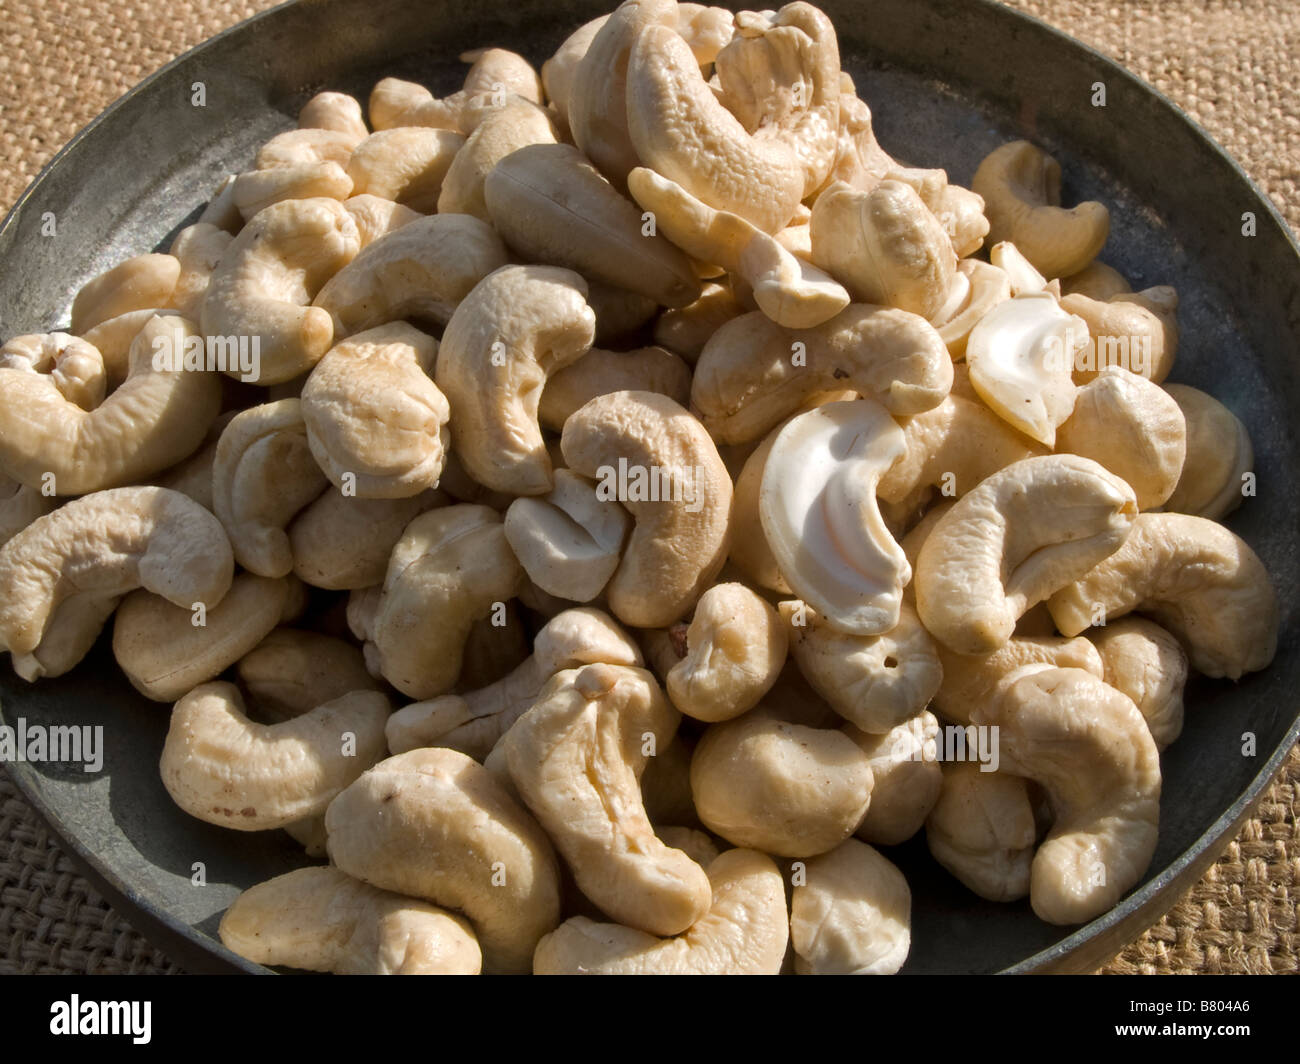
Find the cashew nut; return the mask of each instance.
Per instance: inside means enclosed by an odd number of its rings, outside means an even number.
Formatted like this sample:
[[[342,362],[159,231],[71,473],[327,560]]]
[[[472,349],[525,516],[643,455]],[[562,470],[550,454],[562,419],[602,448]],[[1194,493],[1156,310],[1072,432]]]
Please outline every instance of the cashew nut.
[[[388,199],[424,214],[431,214],[437,210],[444,179],[456,154],[465,143],[465,137],[448,130],[411,126],[384,129],[373,133],[354,148],[347,164],[346,174],[352,185],[339,199],[350,195],[371,194]]]
[[[339,491],[326,490],[295,517],[288,531],[294,573],[307,584],[320,588],[355,590],[383,583],[391,552],[406,527],[418,514],[447,502],[447,497],[439,492],[426,492],[400,499],[367,499],[345,495]]]
[[[745,313],[745,309],[734,297],[729,286],[706,282],[699,299],[683,308],[666,310],[657,320],[654,327],[654,341],[674,352],[694,366],[707,341],[723,324]]]
[[[299,111],[298,122],[300,128],[330,130],[346,134],[354,145],[364,139],[368,134],[361,107],[356,98],[344,93],[327,91],[315,94]]]
[[[437,206],[438,213],[465,213],[491,223],[484,193],[485,180],[497,165],[514,151],[533,144],[552,144],[556,142],[556,133],[547,112],[535,103],[513,95],[500,106],[487,112],[477,128],[455,156],[443,180]]]
[[[943,777],[935,741],[941,725],[931,712],[923,711],[881,734],[867,733],[850,724],[844,727],[845,732],[869,758],[873,777],[871,801],[866,814],[854,833],[862,840],[880,845],[895,845],[906,841],[918,832],[938,799]]]
[[[1137,706],[1146,721],[1158,750],[1162,751],[1180,736],[1183,724],[1183,692],[1188,670],[1187,657],[1177,640],[1158,625],[1141,617],[1129,615],[1088,635],[1102,657],[1105,682],[1127,695]]]
[[[290,719],[351,692],[379,689],[380,684],[367,672],[361,650],[344,640],[314,632],[277,627],[237,662],[237,676],[240,684],[248,691],[261,715],[276,721]]]
[[[129,312],[168,305],[181,273],[181,264],[173,255],[146,254],[133,257],[98,275],[79,289],[71,309],[71,332],[78,335],[109,319]]]
[[[661,347],[651,346],[620,353],[593,347],[574,362],[548,378],[538,408],[539,423],[546,429],[559,432],[570,415],[592,399],[611,392],[631,390],[657,392],[686,407],[690,401],[691,369],[680,357]]]
[[[1254,463],[1254,453],[1249,434],[1245,426],[1228,408],[1208,394],[1186,385],[1169,384],[1164,386],[1184,415],[1186,430],[1186,457],[1175,488],[1165,501],[1165,510],[1216,520],[1221,519],[1238,507],[1244,498],[1243,488]]]
[[[1107,366],[1119,366],[1156,383],[1163,382],[1172,370],[1177,350],[1179,336],[1176,319],[1177,293],[1172,287],[1156,287],[1137,293],[1124,292],[1102,301],[1078,293],[1066,295],[1059,301],[1062,309],[1078,317],[1088,326],[1090,341],[1086,353],[1075,354],[1074,379],[1077,384],[1087,383]]]

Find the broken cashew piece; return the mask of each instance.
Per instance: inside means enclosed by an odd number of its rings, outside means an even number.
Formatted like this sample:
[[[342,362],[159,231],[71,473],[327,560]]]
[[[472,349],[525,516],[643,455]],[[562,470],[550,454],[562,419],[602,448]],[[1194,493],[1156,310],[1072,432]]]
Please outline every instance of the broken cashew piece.
[[[991,476],[963,497],[937,522],[919,552],[915,581],[918,615],[928,631],[954,652],[972,654],[993,651],[1010,639],[1018,618],[1028,609],[1076,580],[1119,549],[1134,526],[1138,511],[1132,488],[1093,461],[1073,455],[1054,455],[1020,461]]]
[[[649,672],[597,663],[554,675],[536,701],[503,738],[510,775],[522,798],[568,863],[583,894],[618,922],[656,935],[674,935],[687,930],[709,910],[711,893],[705,872],[682,852],[665,846],[655,835],[641,800],[640,779],[650,755],[668,744],[681,720]]]
[[[371,887],[331,867],[311,867],[294,870],[243,891],[222,917],[218,932],[223,946],[256,963],[349,975],[478,975],[481,967],[481,952],[467,921],[435,906]]]
[[[756,850],[735,849],[723,852],[706,869],[712,889],[712,900],[708,912],[680,937],[660,939],[633,928],[598,922],[582,916],[572,917],[538,943],[533,966],[534,974],[719,975],[737,974],[776,975],[780,971],[790,937],[784,885],[779,871],[771,858]]]

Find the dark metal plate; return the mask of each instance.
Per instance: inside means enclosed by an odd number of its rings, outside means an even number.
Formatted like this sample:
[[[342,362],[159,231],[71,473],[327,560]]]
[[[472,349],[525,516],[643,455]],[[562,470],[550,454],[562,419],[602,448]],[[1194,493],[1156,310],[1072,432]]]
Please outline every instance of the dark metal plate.
[[[826,0],[848,68],[874,112],[884,148],[917,166],[944,166],[957,182],[968,183],[979,158],[1002,140],[1025,135],[1051,151],[1063,163],[1065,201],[1100,199],[1112,209],[1112,235],[1103,256],[1141,287],[1167,282],[1180,291],[1182,343],[1174,379],[1212,391],[1246,423],[1255,444],[1259,491],[1228,523],[1254,546],[1274,577],[1283,605],[1280,651],[1272,667],[1237,684],[1199,680],[1189,686],[1185,734],[1165,755],[1160,841],[1148,878],[1112,912],[1080,929],[1053,928],[1036,920],[1025,903],[1002,907],[975,898],[933,863],[920,840],[890,851],[913,887],[913,947],[905,972],[1088,971],[1136,937],[1192,885],[1234,833],[1298,736],[1300,460],[1296,429],[1300,412],[1300,252],[1276,212],[1233,162],[1165,99],[1100,55],[1029,18],[984,0]],[[0,335],[46,330],[67,320],[71,299],[82,282],[131,254],[165,246],[225,173],[243,168],[266,138],[292,125],[300,104],[322,87],[350,91],[364,100],[375,80],[390,73],[423,81],[440,94],[454,90],[464,75],[458,52],[489,44],[512,47],[540,63],[577,24],[606,10],[611,0],[479,0],[305,0],[272,10],[215,38],[154,75],[90,125],[47,167],[0,228]],[[72,675],[30,686],[0,669],[4,721],[105,726],[106,760],[99,775],[52,765],[11,764],[10,773],[118,909],[191,970],[264,970],[230,954],[212,939],[220,914],[241,889],[304,862],[286,836],[235,834],[191,820],[171,803],[157,776],[168,707],[147,702],[127,686],[104,642]],[[45,211],[56,215],[56,236],[40,233]],[[1106,84],[1106,107],[1091,105],[1096,82]],[[191,105],[195,82],[205,85],[206,107]],[[1256,735],[1256,756],[1241,754],[1246,731]],[[1255,214],[1256,236],[1242,236],[1244,213]],[[195,862],[204,865],[207,886],[193,885]]]

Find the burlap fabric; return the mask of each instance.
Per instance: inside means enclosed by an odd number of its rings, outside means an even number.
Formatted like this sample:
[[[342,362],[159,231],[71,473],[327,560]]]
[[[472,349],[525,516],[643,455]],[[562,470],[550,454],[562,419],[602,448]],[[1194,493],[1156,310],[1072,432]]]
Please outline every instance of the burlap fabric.
[[[1011,0],[1016,5],[1102,50],[1170,96],[1230,151],[1279,206],[1295,231],[1300,225],[1300,6],[1265,0]],[[79,4],[58,0],[0,0],[0,135],[4,164],[0,171],[0,206],[6,211],[39,169],[76,131],[118,96],[170,59],[226,27],[272,5],[263,0],[142,0],[129,6],[102,0]],[[1300,798],[1300,752],[1296,749],[1281,776],[1219,861],[1167,916],[1102,969],[1109,973],[1276,973],[1297,971],[1296,893],[1300,893],[1300,840],[1295,809]],[[0,973],[160,973],[179,969],[111,909],[74,869],[39,816],[25,803],[0,768]]]

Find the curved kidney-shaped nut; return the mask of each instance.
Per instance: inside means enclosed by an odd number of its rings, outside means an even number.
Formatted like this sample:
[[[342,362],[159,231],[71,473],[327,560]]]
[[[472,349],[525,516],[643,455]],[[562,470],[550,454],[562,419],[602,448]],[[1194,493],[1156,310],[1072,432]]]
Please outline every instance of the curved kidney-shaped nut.
[[[324,491],[329,483],[311,454],[300,400],[291,398],[249,408],[232,419],[220,437],[213,467],[213,509],[230,537],[237,561],[245,568],[261,576],[282,577],[294,570],[291,544],[285,529],[295,515]]]
[[[1120,548],[1134,525],[1138,507],[1131,487],[1093,461],[1073,455],[1053,455],[1019,461],[988,478],[960,499],[938,522],[920,550],[916,571],[916,594],[919,617],[930,633],[956,653],[985,653],[996,649],[1010,638],[1020,614],[1086,573]]]
[[[827,403],[792,419],[778,435],[765,464],[760,492],[760,516],[765,536],[785,581],[833,627],[847,633],[871,636],[890,631],[898,622],[902,590],[911,578],[911,567],[881,518],[876,498],[876,482],[903,450],[902,432],[882,406],[868,399]]]
[[[829,851],[853,833],[869,807],[873,782],[868,756],[843,732],[787,723],[756,712],[730,722],[711,725],[697,745],[691,763],[691,786],[699,818],[709,830],[737,845],[750,846],[778,856],[805,857]]]
[[[1139,514],[1121,548],[1051,597],[1048,607],[1060,632],[1075,636],[1095,622],[1109,622],[1134,609],[1145,613],[1177,637],[1187,651],[1192,667],[1208,676],[1237,679],[1245,673],[1265,668],[1275,655],[1279,626],[1279,606],[1268,572],[1250,546],[1227,529],[1208,519],[1173,513]]]
[[[437,100],[424,86],[394,78],[385,78],[375,85],[369,98],[369,114],[375,130],[386,130],[398,127],[426,127],[472,133],[489,109],[502,105],[510,95],[517,95],[538,104],[542,98],[542,86],[539,78],[527,60],[515,53],[497,47],[463,52],[459,60],[472,64],[461,89],[445,98]]]
[[[649,672],[611,665],[595,664],[555,674],[536,701],[503,738],[510,775],[522,798],[565,859],[584,895],[618,922],[657,935],[673,935],[685,931],[709,910],[709,882],[703,870],[683,853],[665,846],[655,835],[642,802],[640,780],[648,754],[668,744],[681,721]]]
[[[0,368],[47,375],[57,391],[64,399],[85,411],[93,410],[103,402],[109,383],[103,355],[86,340],[61,332],[44,334],[31,334],[15,337],[0,346]]]
[[[592,348],[573,363],[548,378],[538,408],[539,423],[546,429],[560,433],[569,416],[592,399],[616,391],[649,391],[664,395],[685,407],[690,401],[691,369],[680,357],[661,347],[651,346],[623,352]]]
[[[500,161],[485,180],[484,193],[491,220],[510,248],[525,259],[567,267],[616,288],[635,292],[669,306],[684,307],[700,295],[700,284],[686,255],[671,243],[672,231],[666,228],[667,237],[646,229],[641,210],[608,182],[576,148],[563,144],[535,144],[523,147]]]
[[[380,888],[458,910],[468,918],[482,947],[484,970],[490,973],[528,972],[536,943],[560,919],[559,874],[555,856],[544,832],[484,768],[462,753],[437,748],[416,750],[381,761],[340,794],[328,807],[326,821],[330,859],[344,872]]]
[[[942,488],[947,497],[960,497],[993,474],[1017,461],[1046,454],[1048,450],[1016,431],[979,401],[953,392],[935,408],[910,417],[902,425],[904,448],[902,454],[881,478],[878,487],[879,498],[886,503],[908,504],[931,486]]]
[[[36,653],[60,604],[72,598],[113,602],[140,586],[185,609],[200,602],[210,609],[218,605],[230,587],[234,564],[229,543],[219,522],[209,512],[180,493],[153,487],[130,487],[96,492],[72,501],[31,523],[0,549],[0,648],[18,656]]]
[[[562,452],[569,467],[582,475],[598,479],[598,498],[617,498],[632,515],[635,525],[619,566],[606,589],[612,613],[625,623],[639,627],[665,627],[685,615],[725,562],[732,489],[730,478],[712,440],[693,416],[669,398],[649,392],[623,391],[592,399],[567,420],[562,437]]]
[[[311,163],[331,162],[341,166],[346,164],[359,140],[348,132],[315,128],[299,128],[278,134],[262,145],[255,158],[255,170],[265,170]]]
[[[1213,520],[1220,520],[1239,506],[1244,498],[1243,484],[1254,463],[1254,453],[1249,434],[1244,424],[1224,405],[1203,391],[1182,384],[1168,384],[1165,389],[1178,405],[1183,414],[1186,428],[1186,457],[1176,487],[1165,501],[1165,509],[1172,512],[1185,513]]]
[[[285,382],[308,370],[327,351],[333,339],[333,325],[327,312],[309,305],[329,279],[355,257],[361,245],[356,223],[337,199],[315,198],[274,203],[254,217],[231,243],[211,276],[201,316],[202,332],[209,337],[258,339],[261,372],[256,382],[265,385]]]
[[[835,279],[790,252],[781,242],[735,213],[712,208],[690,194],[681,185],[640,166],[628,174],[629,191],[673,243],[698,261],[714,264],[730,272],[748,288],[757,306],[776,323],[793,328],[808,328],[827,322],[849,304],[849,294]],[[691,300],[677,306],[687,306],[700,292],[697,284]]]
[[[992,265],[973,259],[964,259],[958,262],[944,305],[933,316],[932,321],[948,348],[950,354],[955,360],[964,357],[970,333],[990,310],[1011,297],[1011,285],[1005,272]]]
[[[711,282],[704,285],[701,296],[687,307],[667,310],[655,321],[653,338],[655,342],[679,355],[690,364],[695,365],[709,338],[725,323],[745,313],[747,309],[733,296],[730,286]]]
[[[355,147],[347,163],[346,176],[351,179],[351,187],[340,200],[348,195],[373,194],[426,214],[436,212],[444,179],[456,154],[465,143],[465,137],[448,130],[412,126],[384,129],[372,134]]]
[[[349,975],[479,975],[482,954],[470,928],[463,919],[434,906],[368,886],[331,867],[308,867],[289,872],[243,891],[222,917],[218,932],[223,945],[243,957],[257,963]]]
[[[985,213],[990,223],[989,242],[994,243],[1006,240],[1014,242],[1031,263],[1049,278],[1069,276],[1082,270],[1099,254],[1109,234],[1109,213],[1104,205],[1090,200],[1068,210],[1060,207],[1061,170],[1058,162],[1032,144],[1024,140],[1006,143],[989,154],[976,170],[971,188],[985,200]]]
[[[1058,428],[1071,415],[1077,391],[1072,374],[1075,356],[1088,343],[1088,330],[1083,320],[1064,311],[1050,293],[1029,293],[997,304],[974,326],[968,339],[966,355],[971,385],[992,410],[1022,433],[1051,448]]]
[[[898,972],[910,951],[911,892],[901,870],[871,846],[850,838],[833,850],[807,862],[804,882],[792,889],[790,929],[797,973],[812,975],[888,975]]]
[[[897,845],[919,832],[938,798],[943,778],[935,743],[941,726],[933,714],[925,710],[879,735],[867,733],[850,724],[843,729],[870,759],[873,778],[871,801],[866,814],[855,833],[862,840],[880,845]]]
[[[741,583],[717,584],[702,595],[686,633],[687,653],[667,674],[666,689],[675,707],[698,721],[715,722],[734,719],[757,704],[775,683],[786,661],[788,641],[781,619],[770,604]]]
[[[505,536],[528,577],[544,591],[570,601],[587,602],[597,598],[619,565],[623,543],[633,519],[621,505],[598,497],[594,484],[564,468],[554,474],[554,488],[544,496],[522,497],[512,502],[504,517]]]
[[[824,184],[837,155],[840,120],[840,59],[835,29],[826,14],[806,2],[784,4],[777,12],[744,12],[736,17],[737,33],[716,55],[715,70],[724,106],[741,121],[747,133],[782,139],[794,149],[802,166],[804,183],[801,198],[810,197]]]
[[[167,306],[181,273],[181,263],[173,255],[152,253],[133,257],[98,275],[79,289],[71,309],[71,332],[80,335],[106,320],[132,311]]]
[[[995,651],[982,654],[958,654],[937,643],[939,659],[942,669],[942,681],[934,696],[932,708],[945,719],[963,724],[969,723],[972,714],[998,696],[1004,680],[1018,670],[1027,666],[1049,666],[1055,668],[1073,668],[1087,671],[1100,678],[1104,677],[1103,660],[1094,645],[1085,638],[1065,638],[1053,635],[1014,635]]]
[[[558,267],[510,266],[497,270],[479,283],[457,308],[445,330],[436,369],[436,381],[456,412],[451,425],[454,450],[471,478],[490,488],[519,495],[544,494],[553,486],[552,466],[538,424],[538,405],[548,375],[577,360],[593,343],[595,318],[585,299],[587,286],[579,275]]]
[[[1115,296],[1131,293],[1132,287],[1124,276],[1112,267],[1099,260],[1095,260],[1084,269],[1061,280],[1062,294],[1067,295],[1080,294],[1095,300],[1105,302]]]
[[[955,762],[942,765],[942,790],[925,824],[928,848],[937,861],[977,895],[995,902],[1013,901],[1028,895],[1037,832],[1026,780],[999,772],[984,772],[975,762]]]
[[[686,42],[667,25],[647,25],[636,33],[627,64],[627,126],[636,160],[680,185],[696,198],[714,208],[736,214],[771,234],[788,225],[804,195],[805,162],[788,131],[776,125],[751,134],[714,94]],[[579,70],[579,82],[600,41],[599,35]],[[611,19],[601,34],[610,32],[615,20]]]
[[[1183,725],[1183,693],[1188,671],[1187,657],[1177,640],[1158,625],[1141,617],[1129,616],[1114,622],[1088,635],[1102,657],[1105,682],[1124,693],[1135,703],[1145,719],[1158,750],[1163,751],[1180,735]]]
[[[419,700],[447,691],[458,678],[471,625],[489,615],[496,603],[511,599],[515,593],[521,571],[506,541],[499,514],[485,506],[458,505],[439,508],[416,517],[406,528],[392,553],[373,622],[364,633],[369,659],[372,654],[381,674],[401,692]]]
[[[315,632],[277,627],[237,662],[237,678],[256,705],[261,715],[276,720],[287,720],[354,691],[379,690],[380,684],[367,672],[362,651],[347,641]]]
[[[116,613],[113,634],[113,650],[116,661],[136,689],[154,701],[173,702],[202,683],[212,680],[254,648],[280,621],[290,598],[290,581],[239,573],[218,605],[204,611],[201,625],[189,606],[177,606],[143,589],[127,596]]]
[[[1050,285],[1048,281],[1019,250],[1012,241],[1004,241],[993,245],[990,249],[990,263],[1004,274],[1008,282],[1012,297],[1048,292],[1054,296],[1059,296],[1058,292]]]
[[[231,190],[231,197],[241,216],[247,221],[272,204],[314,198],[327,198],[341,201],[353,194],[354,182],[342,166],[334,161],[319,162],[298,162],[245,172],[237,175]]]
[[[458,305],[482,279],[508,262],[505,245],[489,225],[467,215],[436,216],[413,220],[365,247],[355,259],[331,278],[316,297],[315,307],[330,314],[337,339],[403,318],[446,325]]]
[[[257,724],[246,716],[242,696],[233,684],[218,682],[197,686],[175,704],[160,763],[163,784],[177,805],[190,815],[213,824],[247,832],[277,828],[324,812],[332,800],[384,754],[383,725],[390,708],[387,697],[375,691],[354,691],[292,719],[272,725]]]
[[[183,367],[183,355],[201,342],[190,323],[181,318],[150,315],[130,345],[128,379],[93,409],[85,409],[65,396],[61,386],[79,398],[87,398],[73,377],[85,383],[83,374],[32,372],[30,367],[0,366],[0,473],[35,490],[60,495],[81,495],[147,478],[191,454],[200,446],[221,405],[221,384],[215,373]],[[66,346],[75,355],[87,342],[76,340]],[[11,341],[5,351],[13,354],[17,341]]]
[[[713,893],[709,911],[680,937],[661,939],[632,928],[573,917],[538,943],[533,966],[534,974],[622,974],[777,975],[780,971],[790,938],[784,883],[772,859],[754,850],[736,849],[723,852],[706,869]]]
[[[437,485],[442,470],[448,438],[449,403],[430,377],[438,347],[434,339],[401,321],[355,334],[333,347],[314,367],[301,393],[301,411],[311,452],[331,483],[362,498],[410,497]]]
[[[846,388],[877,400],[895,415],[914,414],[935,407],[949,391],[953,378],[952,362],[935,329],[921,318],[901,310],[852,304],[832,320],[813,329],[788,331],[759,313],[744,314],[720,327],[706,344],[695,370],[691,399],[711,435],[721,443],[742,443],[759,438],[817,393]]]
[[[363,499],[327,489],[294,519],[288,530],[294,573],[308,585],[333,590],[354,590],[382,583],[391,553],[406,526],[420,513],[447,502],[447,497],[440,492],[424,492],[419,495],[396,499]]]
[[[371,244],[405,225],[425,217],[421,213],[399,204],[370,194],[364,194],[350,197],[344,201],[344,207],[352,217],[358,229],[360,246],[363,250]]]
[[[642,666],[642,656],[636,644],[607,614],[592,608],[574,608],[557,613],[537,634],[532,654],[507,676],[485,687],[461,696],[445,696],[405,707],[391,716],[387,729],[390,750],[395,754],[423,746],[448,746],[482,760],[509,728],[533,705],[545,684],[558,672],[594,663],[631,666]]]
[[[791,652],[803,677],[838,714],[867,733],[884,734],[913,718],[926,706],[938,688],[943,675],[935,645],[908,602],[902,604],[897,625],[881,635],[846,634],[830,625],[814,610],[799,601],[783,601],[779,610],[789,629]]]
[[[30,653],[12,655],[14,673],[31,683],[43,677],[56,677],[68,672],[80,662],[95,644],[105,624],[120,602],[119,596],[102,596],[93,594],[73,594],[59,603],[50,616],[37,648]]]
[[[170,254],[177,259],[181,266],[180,274],[167,304],[175,308],[179,314],[192,321],[199,321],[212,274],[233,240],[231,234],[216,226],[206,223],[197,223],[183,229],[178,233],[169,250]]]
[[[499,107],[489,110],[465,144],[456,154],[443,180],[437,206],[440,214],[457,213],[469,214],[489,224],[491,220],[484,193],[485,181],[494,168],[510,154],[529,145],[556,143],[556,132],[548,113],[535,103],[518,96],[512,96]]]
[[[1161,387],[1116,365],[1105,369],[1090,382],[1078,389],[1072,415],[1058,429],[1055,449],[1093,459],[1127,482],[1134,490],[1139,509],[1148,510],[1161,506],[1172,494],[1184,468],[1187,437],[1185,419],[1176,401]]]
[[[892,306],[931,319],[946,305],[958,260],[947,233],[913,188],[897,180],[884,180],[868,194],[837,182],[818,196],[810,222],[814,262],[846,285],[855,302]]]
[[[1179,335],[1176,319],[1177,295],[1173,288],[1163,286],[1136,293],[1121,293],[1104,302],[1081,294],[1066,295],[1059,301],[1063,310],[1078,317],[1088,326],[1090,339],[1086,351],[1076,354],[1074,362],[1074,379],[1077,384],[1087,383],[1108,366],[1118,366],[1158,384],[1169,376],[1176,357]]]
[[[156,317],[169,318],[182,317],[174,308],[149,308],[130,312],[107,320],[87,331],[80,339],[94,347],[100,354],[106,379],[106,387],[110,393],[121,385],[130,371],[132,346],[146,326]],[[193,323],[198,321],[197,316],[187,324],[187,328],[193,329]]]
[[[355,146],[369,134],[359,101],[354,97],[340,92],[326,91],[315,94],[301,109],[298,116],[298,124],[301,129],[319,129],[345,134]]]
[[[1047,669],[1029,672],[1010,682],[1001,698],[974,715],[975,724],[999,727],[1001,761],[1007,772],[1035,780],[1047,790],[1055,820],[1050,832],[1036,853],[1031,870],[1030,901],[1037,916],[1055,925],[1082,923],[1106,912],[1135,884],[1148,867],[1156,845],[1161,779],[1158,752],[1140,712],[1128,697],[1086,671],[1071,669]]]
[[[463,90],[442,99],[436,98],[422,85],[392,77],[385,77],[375,84],[368,99],[367,110],[371,124],[376,131],[417,127],[455,131],[459,130],[460,113],[464,104]]]

